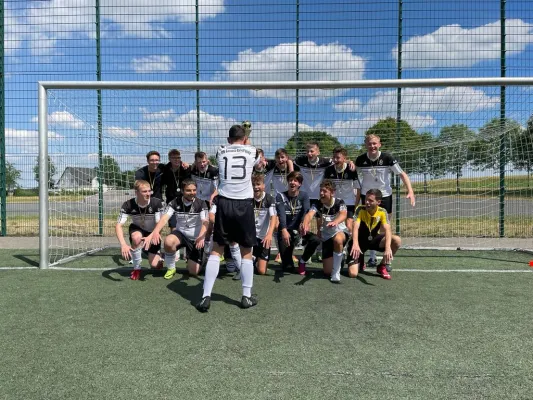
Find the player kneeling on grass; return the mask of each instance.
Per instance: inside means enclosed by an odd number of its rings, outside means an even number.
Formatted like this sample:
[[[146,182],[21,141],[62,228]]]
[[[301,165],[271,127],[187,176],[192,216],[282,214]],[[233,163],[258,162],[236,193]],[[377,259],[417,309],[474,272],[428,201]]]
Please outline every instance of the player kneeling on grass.
[[[198,275],[202,263],[203,249],[208,225],[207,208],[207,203],[196,197],[196,183],[191,179],[185,179],[182,184],[181,194],[169,203],[163,215],[151,234],[146,239],[145,248],[161,242],[160,232],[171,217],[176,215],[176,227],[165,239],[164,243],[165,255],[165,263],[167,270],[164,279],[172,279],[176,272],[176,250],[186,247],[188,256],[187,266],[188,272],[192,275]]]
[[[121,211],[115,229],[117,238],[121,246],[121,253],[124,259],[128,260],[131,258],[133,262],[133,270],[130,276],[131,280],[139,280],[140,276],[143,245],[146,243],[145,250],[147,250],[149,262],[152,268],[160,268],[160,263],[161,259],[159,255],[160,246],[145,241],[145,237],[149,236],[160,219],[161,213],[163,210],[163,204],[160,199],[151,197],[152,190],[149,182],[142,180],[136,180],[134,186],[136,197],[124,202],[121,207]],[[123,225],[127,220],[129,216],[132,221],[129,227],[129,238],[131,245],[130,247],[124,240]]]
[[[366,192],[365,201],[365,205],[361,205],[356,208],[355,215],[355,220],[352,235],[352,243],[347,246],[351,249],[348,261],[348,273],[350,277],[354,278],[358,275],[359,267],[363,265],[364,261],[364,253],[368,250],[373,250],[383,252],[383,258],[381,263],[377,268],[378,274],[385,279],[391,279],[390,273],[391,269],[390,264],[394,255],[401,246],[401,241],[400,237],[396,235],[392,235],[387,210],[381,207],[382,193],[379,189],[371,189]]]
[[[270,257],[270,251],[274,229],[277,227],[277,221],[275,201],[271,195],[265,192],[264,175],[253,175],[252,180],[254,195],[254,209],[257,243],[253,248],[253,256],[255,260],[255,265],[257,273],[262,275],[266,274],[268,261]]]
[[[314,216],[320,218],[321,225],[319,230],[322,241],[322,253],[323,271],[326,276],[330,276],[330,280],[335,283],[340,283],[340,273],[344,247],[348,239],[347,230],[345,223],[347,216],[347,209],[343,200],[334,197],[335,193],[335,185],[330,179],[324,179],[320,185],[320,205],[313,205],[305,217],[303,223],[303,228],[304,234],[309,231],[311,222]]]

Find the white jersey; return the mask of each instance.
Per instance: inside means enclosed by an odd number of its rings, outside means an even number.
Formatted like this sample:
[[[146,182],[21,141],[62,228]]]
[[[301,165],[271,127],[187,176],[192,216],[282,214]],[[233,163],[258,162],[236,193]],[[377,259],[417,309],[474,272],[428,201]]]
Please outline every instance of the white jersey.
[[[398,162],[392,154],[384,152],[379,152],[379,156],[375,160],[371,160],[366,153],[357,157],[355,164],[358,172],[358,176],[361,182],[361,194],[366,196],[366,192],[371,189],[379,189],[385,197],[392,195],[391,179],[393,174],[399,175],[403,173],[403,171],[399,165]]]
[[[253,188],[251,178],[254,167],[258,160],[256,148],[250,145],[236,144],[225,146],[219,146],[216,154],[219,170],[219,178],[218,193],[222,196],[231,199],[251,199],[253,196]]]

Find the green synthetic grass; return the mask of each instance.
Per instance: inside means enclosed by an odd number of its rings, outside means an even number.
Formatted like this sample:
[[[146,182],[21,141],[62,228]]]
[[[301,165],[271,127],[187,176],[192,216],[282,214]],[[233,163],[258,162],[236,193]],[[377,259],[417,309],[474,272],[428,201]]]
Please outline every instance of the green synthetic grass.
[[[533,394],[533,340],[531,332],[532,273],[436,273],[400,272],[404,269],[500,269],[529,270],[530,255],[510,252],[450,252],[404,251],[395,259],[392,281],[381,280],[372,270],[353,281],[343,276],[341,285],[333,285],[314,270],[306,278],[270,270],[268,276],[256,276],[254,290],[260,298],[258,307],[243,311],[236,306],[240,295],[240,284],[223,273],[216,283],[210,313],[200,315],[192,305],[200,298],[203,277],[190,279],[179,274],[171,281],[162,280],[162,272],[146,271],[144,281],[130,281],[128,269],[104,272],[72,271],[0,271],[1,337],[0,398],[48,399],[120,399],[169,398],[192,399],[263,399],[432,398],[531,398]],[[63,265],[69,267],[122,267],[114,249]],[[36,250],[0,251],[1,266],[15,262],[28,265],[37,260]]]

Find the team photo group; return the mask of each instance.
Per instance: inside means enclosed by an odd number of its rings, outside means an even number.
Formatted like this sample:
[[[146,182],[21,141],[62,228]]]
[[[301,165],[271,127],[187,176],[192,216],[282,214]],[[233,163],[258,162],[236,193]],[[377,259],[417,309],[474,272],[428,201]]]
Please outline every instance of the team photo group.
[[[391,182],[397,174],[405,185],[410,205],[415,206],[415,196],[408,176],[390,153],[380,151],[381,143],[378,135],[365,136],[366,153],[349,155],[344,147],[334,147],[332,154],[321,155],[319,144],[311,141],[305,144],[306,154],[292,159],[284,148],[277,149],[273,159],[266,158],[263,151],[253,146],[250,139],[251,124],[247,121],[228,129],[227,144],[219,145],[212,163],[205,152],[195,152],[193,164],[182,162],[180,150],[173,149],[168,152],[168,163],[162,163],[160,152],[151,151],[146,155],[147,165],[136,171],[134,187],[136,196],[123,203],[115,229],[123,258],[133,263],[132,280],[140,280],[142,255],[146,254],[151,268],[166,269],[164,278],[171,280],[176,273],[176,264],[180,250],[185,255],[188,274],[204,273],[203,293],[199,293],[196,308],[202,313],[210,309],[211,295],[223,259],[227,270],[242,283],[241,308],[255,307],[258,300],[252,292],[254,274],[265,275],[271,257],[271,248],[277,248],[276,261],[280,264],[281,272],[293,272],[306,276],[306,265],[315,253],[321,255],[323,273],[332,283],[340,283],[342,266],[347,266],[346,277],[354,278],[367,267],[376,267],[377,274],[384,279],[391,279],[391,262],[401,243],[400,237],[392,234],[390,222],[393,207]],[[123,226],[129,218],[131,222],[128,229],[129,243],[125,240]],[[382,253],[381,261],[377,261],[376,251]],[[368,251],[370,259],[365,263],[364,256]],[[293,253],[302,246],[304,252]],[[163,231],[169,232],[164,238]]]

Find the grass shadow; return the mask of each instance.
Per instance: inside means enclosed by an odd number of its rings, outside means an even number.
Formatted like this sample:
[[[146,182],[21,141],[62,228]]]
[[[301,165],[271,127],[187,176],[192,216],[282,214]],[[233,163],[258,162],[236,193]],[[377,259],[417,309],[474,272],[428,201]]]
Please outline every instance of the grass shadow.
[[[195,307],[200,300],[202,295],[203,280],[185,273],[180,278],[168,283],[167,288],[180,296],[187,301],[188,301],[191,306]],[[240,302],[223,295],[216,293],[212,293],[211,298],[211,302],[223,302],[230,305],[240,306]],[[195,285],[189,285],[187,282],[194,279],[199,282]]]
[[[37,261],[28,257],[28,256],[20,254],[16,254],[12,256],[27,264],[31,266],[38,267],[40,266],[39,261]]]

